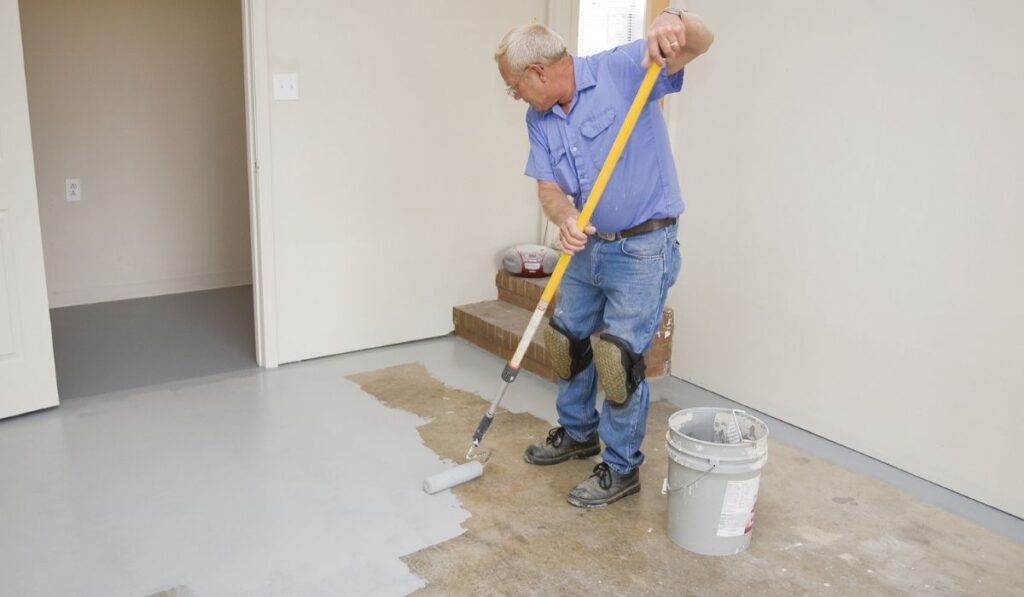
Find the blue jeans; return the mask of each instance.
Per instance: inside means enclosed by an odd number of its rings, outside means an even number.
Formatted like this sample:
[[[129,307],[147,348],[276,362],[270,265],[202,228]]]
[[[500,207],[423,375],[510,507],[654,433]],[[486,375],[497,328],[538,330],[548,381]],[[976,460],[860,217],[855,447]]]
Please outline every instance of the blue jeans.
[[[676,225],[613,242],[591,235],[585,248],[573,256],[562,282],[554,317],[574,338],[585,338],[599,331],[623,339],[635,353],[642,354],[648,349],[659,327],[668,290],[676,280],[681,264]],[[572,439],[581,442],[591,438],[596,431],[605,445],[603,460],[612,469],[621,474],[629,473],[643,463],[645,455],[639,450],[645,434],[649,397],[647,381],[642,382],[623,405],[614,406],[606,400],[600,416],[595,408],[598,383],[595,367],[592,363],[570,381],[560,380],[556,406],[560,424]]]

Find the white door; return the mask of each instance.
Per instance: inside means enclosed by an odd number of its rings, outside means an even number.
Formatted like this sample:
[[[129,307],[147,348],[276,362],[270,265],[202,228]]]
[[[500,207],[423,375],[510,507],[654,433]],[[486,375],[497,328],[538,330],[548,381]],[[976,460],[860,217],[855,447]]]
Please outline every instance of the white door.
[[[58,405],[58,401],[35,182],[19,15],[17,0],[0,0],[0,418]]]

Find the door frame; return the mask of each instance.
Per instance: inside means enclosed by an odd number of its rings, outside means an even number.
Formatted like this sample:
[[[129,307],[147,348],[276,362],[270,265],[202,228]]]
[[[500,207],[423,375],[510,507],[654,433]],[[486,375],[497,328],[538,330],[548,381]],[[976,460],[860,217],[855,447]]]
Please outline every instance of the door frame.
[[[255,339],[257,363],[262,367],[273,368],[279,366],[276,310],[276,266],[274,246],[272,176],[272,160],[270,140],[270,101],[269,90],[266,0],[240,0],[242,7],[244,58],[244,70],[251,242]]]

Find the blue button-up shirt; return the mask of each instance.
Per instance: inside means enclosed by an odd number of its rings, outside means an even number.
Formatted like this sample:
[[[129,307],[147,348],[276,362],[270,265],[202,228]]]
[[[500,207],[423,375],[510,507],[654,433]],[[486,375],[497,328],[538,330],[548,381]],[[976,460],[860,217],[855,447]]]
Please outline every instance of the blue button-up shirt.
[[[556,182],[565,194],[573,196],[577,209],[582,209],[646,72],[641,63],[647,50],[645,40],[639,40],[589,57],[573,57],[576,92],[567,115],[558,103],[545,113],[529,108],[526,119],[531,148],[525,171],[526,175],[539,180]],[[653,218],[676,217],[684,210],[664,119],[656,101],[667,93],[680,91],[683,80],[683,70],[671,76],[660,74],[590,222],[601,232],[618,232]]]

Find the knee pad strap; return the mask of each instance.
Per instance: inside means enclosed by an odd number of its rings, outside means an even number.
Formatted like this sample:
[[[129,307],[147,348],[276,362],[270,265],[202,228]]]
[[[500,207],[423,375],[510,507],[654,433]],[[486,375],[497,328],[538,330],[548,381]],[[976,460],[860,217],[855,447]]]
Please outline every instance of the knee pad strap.
[[[640,384],[645,378],[645,364],[643,355],[632,352],[628,344],[620,338],[609,334],[601,334],[600,339],[594,347],[595,363],[598,377],[606,395],[606,399],[619,406],[624,405]]]
[[[545,341],[549,363],[562,380],[569,381],[589,366],[593,359],[593,352],[589,336],[581,339],[573,338],[562,325],[553,319],[545,329]]]

